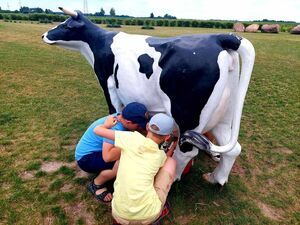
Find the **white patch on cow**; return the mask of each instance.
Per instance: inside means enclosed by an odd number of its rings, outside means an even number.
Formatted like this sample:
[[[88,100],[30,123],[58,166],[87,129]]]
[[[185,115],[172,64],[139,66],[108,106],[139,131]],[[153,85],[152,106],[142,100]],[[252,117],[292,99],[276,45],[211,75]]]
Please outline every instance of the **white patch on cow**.
[[[92,67],[94,68],[94,55],[90,47],[86,42],[80,41],[68,41],[58,40],[57,42],[56,40],[54,44],[64,48],[67,49],[71,50],[78,51],[83,55]]]
[[[43,34],[43,41],[48,44],[54,44],[55,42],[56,41],[52,41],[47,38],[48,34],[48,32],[47,32]]]
[[[123,107],[123,105],[118,96],[116,90],[116,84],[113,76],[110,76],[107,81],[107,85],[110,96],[111,101],[113,105],[117,112],[121,112]]]
[[[231,92],[230,88],[227,86],[228,82],[228,74],[231,56],[229,55],[227,51],[221,51],[218,57],[218,63],[220,71],[220,77],[218,81],[215,85],[214,89],[206,104],[202,110],[200,116],[199,126],[195,129],[197,132],[204,133],[210,130],[223,118],[227,108]]]
[[[161,90],[159,82],[160,76],[162,70],[158,64],[161,53],[156,51],[154,48],[149,46],[145,39],[150,36],[138,35],[132,35],[120,32],[113,38],[113,42],[111,48],[115,56],[115,60],[114,69],[118,63],[117,77],[119,85],[118,90],[116,87],[108,90],[112,99],[112,104],[116,107],[120,102],[125,105],[131,102],[135,101],[143,103],[151,112],[164,112],[171,115],[171,103],[169,97]],[[147,54],[154,59],[153,66],[153,73],[148,80],[145,74],[139,72],[140,66],[138,62],[138,57],[144,54]],[[114,99],[117,94],[118,100]]]

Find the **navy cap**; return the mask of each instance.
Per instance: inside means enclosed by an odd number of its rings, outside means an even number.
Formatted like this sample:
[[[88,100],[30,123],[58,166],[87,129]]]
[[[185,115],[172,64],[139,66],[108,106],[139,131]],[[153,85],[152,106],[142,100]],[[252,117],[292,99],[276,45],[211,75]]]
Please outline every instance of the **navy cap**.
[[[122,114],[123,118],[132,122],[139,125],[141,128],[146,129],[146,124],[148,123],[149,119],[148,112],[146,106],[140,103],[136,102],[132,102],[125,106],[125,107],[122,112]]]

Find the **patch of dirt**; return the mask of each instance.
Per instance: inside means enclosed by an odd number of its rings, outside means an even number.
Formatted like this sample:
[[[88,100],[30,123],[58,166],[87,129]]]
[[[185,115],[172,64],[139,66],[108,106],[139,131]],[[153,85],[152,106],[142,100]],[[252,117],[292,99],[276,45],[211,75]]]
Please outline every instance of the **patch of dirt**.
[[[65,149],[66,149],[70,151],[74,151],[76,146],[76,144],[71,144],[69,145],[65,145],[61,147]]]
[[[241,167],[238,163],[235,163],[232,168],[232,172],[233,174],[237,174],[242,176],[245,175],[245,169]]]
[[[5,152],[5,147],[4,146],[0,146],[0,152],[1,154]]]
[[[282,220],[282,216],[280,211],[278,210],[280,209],[276,209],[265,204],[261,202],[257,202],[258,207],[259,207],[262,212],[264,216],[272,220],[278,221]]]
[[[176,220],[178,224],[183,225],[187,225],[191,223],[195,218],[195,215],[182,215],[175,218],[175,220]]]
[[[68,184],[66,184],[59,190],[64,193],[69,192],[74,188],[74,185]]]
[[[59,168],[63,166],[63,162],[46,162],[41,165],[41,170],[48,173],[54,172],[58,170]]]
[[[89,173],[87,173],[81,170],[78,166],[76,162],[67,163],[61,162],[44,162],[41,166],[41,170],[45,172],[50,173],[54,172],[58,170],[63,166],[65,166],[75,170],[76,176],[76,177],[81,178],[87,178],[89,177]]]
[[[74,161],[75,162],[67,163],[63,163],[63,166],[70,167],[68,168],[76,169],[78,167],[76,162]]]
[[[80,203],[76,204],[68,205],[64,207],[64,209],[69,219],[70,224],[76,224],[76,223],[80,218],[83,219],[86,225],[92,225],[96,223],[93,213],[89,212],[85,206],[81,201]]]
[[[285,147],[283,147],[275,149],[276,152],[285,153],[283,154],[288,154],[288,155],[293,153],[294,152],[290,149]]]
[[[20,177],[25,180],[30,180],[34,178],[34,172],[30,172],[26,171],[22,173],[21,172]]]
[[[89,173],[87,173],[83,171],[77,167],[76,168],[76,177],[81,178],[88,178],[89,177]]]
[[[48,216],[45,217],[43,221],[43,225],[53,225],[54,224],[54,220],[55,220],[53,216],[48,215]]]

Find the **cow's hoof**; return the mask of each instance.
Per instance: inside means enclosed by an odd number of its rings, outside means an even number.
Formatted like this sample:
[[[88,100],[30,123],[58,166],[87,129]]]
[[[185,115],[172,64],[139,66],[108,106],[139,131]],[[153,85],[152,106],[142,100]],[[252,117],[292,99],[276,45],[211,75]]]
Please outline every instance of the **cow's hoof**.
[[[217,183],[214,178],[212,173],[206,173],[202,175],[203,180],[209,183],[213,184]]]

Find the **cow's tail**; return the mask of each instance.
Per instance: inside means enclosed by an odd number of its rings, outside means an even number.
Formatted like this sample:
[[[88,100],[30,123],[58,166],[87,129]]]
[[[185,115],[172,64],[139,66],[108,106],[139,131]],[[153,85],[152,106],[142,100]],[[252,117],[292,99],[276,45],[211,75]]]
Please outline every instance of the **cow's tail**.
[[[193,131],[188,131],[182,135],[181,139],[181,143],[188,142],[192,144],[200,149],[213,152],[220,153],[224,153],[230,151],[236,144],[238,139],[240,124],[242,113],[243,106],[250,80],[254,63],[255,57],[255,51],[253,46],[249,40],[243,38],[237,50],[240,56],[241,60],[241,70],[239,78],[239,83],[234,106],[235,110],[233,117],[232,125],[231,130],[232,130],[230,140],[227,144],[223,146],[219,146],[215,145],[208,140],[205,136],[197,133]]]

